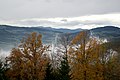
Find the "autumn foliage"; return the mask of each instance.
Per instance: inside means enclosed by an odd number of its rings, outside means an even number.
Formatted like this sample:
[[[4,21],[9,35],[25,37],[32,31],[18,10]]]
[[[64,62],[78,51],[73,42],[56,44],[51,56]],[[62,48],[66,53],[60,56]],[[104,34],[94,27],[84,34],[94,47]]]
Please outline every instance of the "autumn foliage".
[[[0,79],[3,80],[120,80],[120,62],[119,58],[120,58],[119,48],[111,46],[110,48],[109,43],[104,43],[100,40],[94,37],[90,37],[90,35],[88,31],[81,31],[79,34],[72,39],[71,38],[70,34],[66,34],[66,35],[61,37],[59,41],[60,41],[60,45],[58,46],[57,47],[57,51],[53,54],[58,56],[52,56],[50,51],[51,48],[48,46],[42,44],[42,35],[35,32],[32,33],[27,35],[27,37],[24,37],[18,47],[12,49],[10,54],[7,58],[6,56],[4,63],[0,61]],[[56,63],[58,64],[54,64],[54,62]]]
[[[47,48],[47,46],[43,46],[41,40],[42,35],[41,37],[41,35],[37,35],[37,33],[33,32],[34,33],[30,33],[32,34],[30,35],[25,39],[23,39],[23,40],[18,48],[16,48],[12,49],[10,56],[7,59],[7,60],[10,65],[9,64],[10,69],[7,72],[7,76],[12,80],[18,80],[16,79],[25,80],[43,80],[45,76],[46,71],[45,73],[47,62],[47,57],[45,51],[47,51],[48,46]]]
[[[103,46],[101,41],[98,41],[98,40],[94,38],[90,38],[88,34],[87,35],[87,31],[82,31],[84,32],[80,32],[72,41],[72,44],[69,50],[69,60],[71,68],[71,72],[70,72],[72,80],[109,80],[106,76],[109,71],[105,70],[107,69],[107,65],[109,61],[109,59],[106,54],[107,52],[105,51],[107,51],[104,46]],[[111,57],[110,59],[112,59]],[[115,63],[114,61],[113,63]],[[111,72],[110,74],[112,74]]]

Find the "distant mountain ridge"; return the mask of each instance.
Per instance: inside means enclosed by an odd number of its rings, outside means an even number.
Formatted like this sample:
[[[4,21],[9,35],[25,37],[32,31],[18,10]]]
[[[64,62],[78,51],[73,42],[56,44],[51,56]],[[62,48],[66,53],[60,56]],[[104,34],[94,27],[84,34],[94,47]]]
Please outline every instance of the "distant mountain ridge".
[[[52,44],[54,42],[56,35],[61,35],[65,33],[71,33],[71,35],[75,35],[74,36],[79,33],[79,32],[85,30],[83,29],[73,29],[75,30],[70,29],[66,29],[62,28],[58,29],[49,27],[41,27],[43,26],[35,27],[21,27],[6,25],[0,25],[0,49],[2,48],[13,47],[18,44],[23,37],[27,34],[31,33],[32,32],[37,32],[41,34],[42,34],[42,39],[43,43],[48,44]],[[110,41],[114,40],[118,40],[119,42],[120,38],[120,28],[113,26],[106,26],[104,27],[100,27],[89,30],[92,34],[94,36],[99,36],[101,38],[106,38]]]
[[[63,28],[59,29],[48,27],[41,27],[43,26],[37,27],[20,27],[14,26],[4,25],[0,25],[0,49],[2,48],[6,48],[7,46],[10,47],[18,44],[26,34],[28,34],[32,32],[37,32],[41,34],[42,34],[42,39],[43,43],[49,44],[53,42],[54,42],[56,34],[59,35],[57,34],[68,33],[76,33],[80,31],[82,31],[82,29],[77,29],[73,30],[67,29],[61,29]]]
[[[119,27],[113,26],[103,26],[105,27],[101,27],[90,29],[96,31],[100,31],[104,30],[111,31],[116,30],[114,31],[118,30],[119,32],[120,28]]]
[[[93,36],[97,36],[101,38],[105,38],[109,40],[107,41],[120,41],[120,28],[119,27],[111,26],[103,26],[105,27],[100,27],[89,30],[91,31],[92,34],[93,32]]]

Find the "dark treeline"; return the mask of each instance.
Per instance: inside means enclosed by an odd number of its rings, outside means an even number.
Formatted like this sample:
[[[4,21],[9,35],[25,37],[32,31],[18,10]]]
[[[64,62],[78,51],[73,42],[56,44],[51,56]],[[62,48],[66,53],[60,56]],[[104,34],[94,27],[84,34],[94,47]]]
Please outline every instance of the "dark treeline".
[[[120,80],[120,46],[111,42],[103,43],[104,42],[93,37],[91,38],[87,32],[88,31],[82,31],[72,39],[70,34],[61,35],[59,39],[59,43],[56,48],[51,48],[51,46],[42,44],[42,35],[35,32],[32,33],[23,39],[18,47],[12,49],[9,56],[7,56],[4,60],[0,59],[0,80]]]

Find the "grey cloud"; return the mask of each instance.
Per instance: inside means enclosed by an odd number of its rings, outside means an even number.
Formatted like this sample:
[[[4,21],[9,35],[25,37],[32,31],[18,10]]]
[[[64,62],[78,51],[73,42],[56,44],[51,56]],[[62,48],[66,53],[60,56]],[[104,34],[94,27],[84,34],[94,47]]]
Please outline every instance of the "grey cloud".
[[[27,26],[28,26],[32,25],[30,26],[35,25],[41,25],[48,24],[52,24],[52,25],[56,23],[50,21],[44,20],[39,21],[33,20],[26,20],[24,21],[16,21],[13,23],[11,24],[19,24]]]
[[[67,22],[67,19],[63,19],[60,21]]]
[[[81,24],[80,22],[76,21],[69,21],[71,22],[66,22],[59,25],[60,26],[64,26],[68,27],[75,26]]]
[[[89,25],[95,24],[96,25],[104,25],[102,24],[107,25],[111,25],[113,23],[111,21],[107,20],[92,20],[94,21],[90,20],[86,20],[86,21],[81,22],[82,24]]]
[[[38,20],[40,21],[34,20],[27,20],[23,21],[17,21],[11,24],[16,24],[28,26],[45,26],[50,27],[50,26],[58,28],[59,27],[61,27],[72,28],[76,26],[86,25],[90,26],[88,25],[112,25],[117,23],[112,23],[112,21],[108,20],[98,20],[94,21],[96,20],[91,20],[79,21],[75,20],[77,21],[73,21],[61,22],[63,21],[59,22],[55,22],[46,20]]]
[[[31,19],[15,20],[11,21],[7,20],[9,21],[2,19],[0,21],[2,23],[6,23],[14,25],[16,24],[19,25],[23,25],[27,27],[28,26],[43,26],[54,27],[59,28],[57,27],[75,28],[73,27],[77,28],[85,26],[84,27],[88,26],[86,27],[91,26],[95,26],[95,24],[97,28],[97,25],[116,25],[120,26],[120,20],[119,16],[120,18],[120,13],[116,13],[118,14],[111,14],[95,15],[85,16],[77,17],[61,18],[35,18]]]
[[[37,21],[35,20],[26,20],[24,21],[16,21],[13,23],[11,24],[19,24],[27,26],[31,26],[29,25],[33,26],[40,25],[42,26],[47,25],[48,27],[52,25],[53,26],[59,27],[62,26],[60,27],[64,26],[68,27],[75,26],[80,24],[80,22],[76,21],[64,22],[65,23],[55,22],[44,20]]]
[[[5,19],[11,20],[15,19],[13,20],[23,19],[28,18],[26,19],[35,18],[47,18],[54,17],[52,18],[57,17],[73,17],[87,15],[96,14],[100,14],[111,13],[120,12],[120,10],[119,6],[120,0],[0,0],[0,18]]]

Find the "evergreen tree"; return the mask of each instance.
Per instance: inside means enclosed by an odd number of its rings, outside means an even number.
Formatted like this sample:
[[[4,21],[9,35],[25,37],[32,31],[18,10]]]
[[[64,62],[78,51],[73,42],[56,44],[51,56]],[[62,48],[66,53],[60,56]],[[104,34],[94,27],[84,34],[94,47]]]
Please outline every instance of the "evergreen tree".
[[[67,56],[64,56],[62,62],[61,60],[60,70],[59,68],[60,76],[60,80],[70,80],[70,75],[69,74],[70,68],[68,63]]]
[[[5,73],[8,69],[8,65],[1,60],[0,61],[0,80],[8,80],[6,76],[5,77]]]
[[[53,69],[50,63],[50,61],[47,65],[46,71],[46,75],[44,80],[53,80]]]

